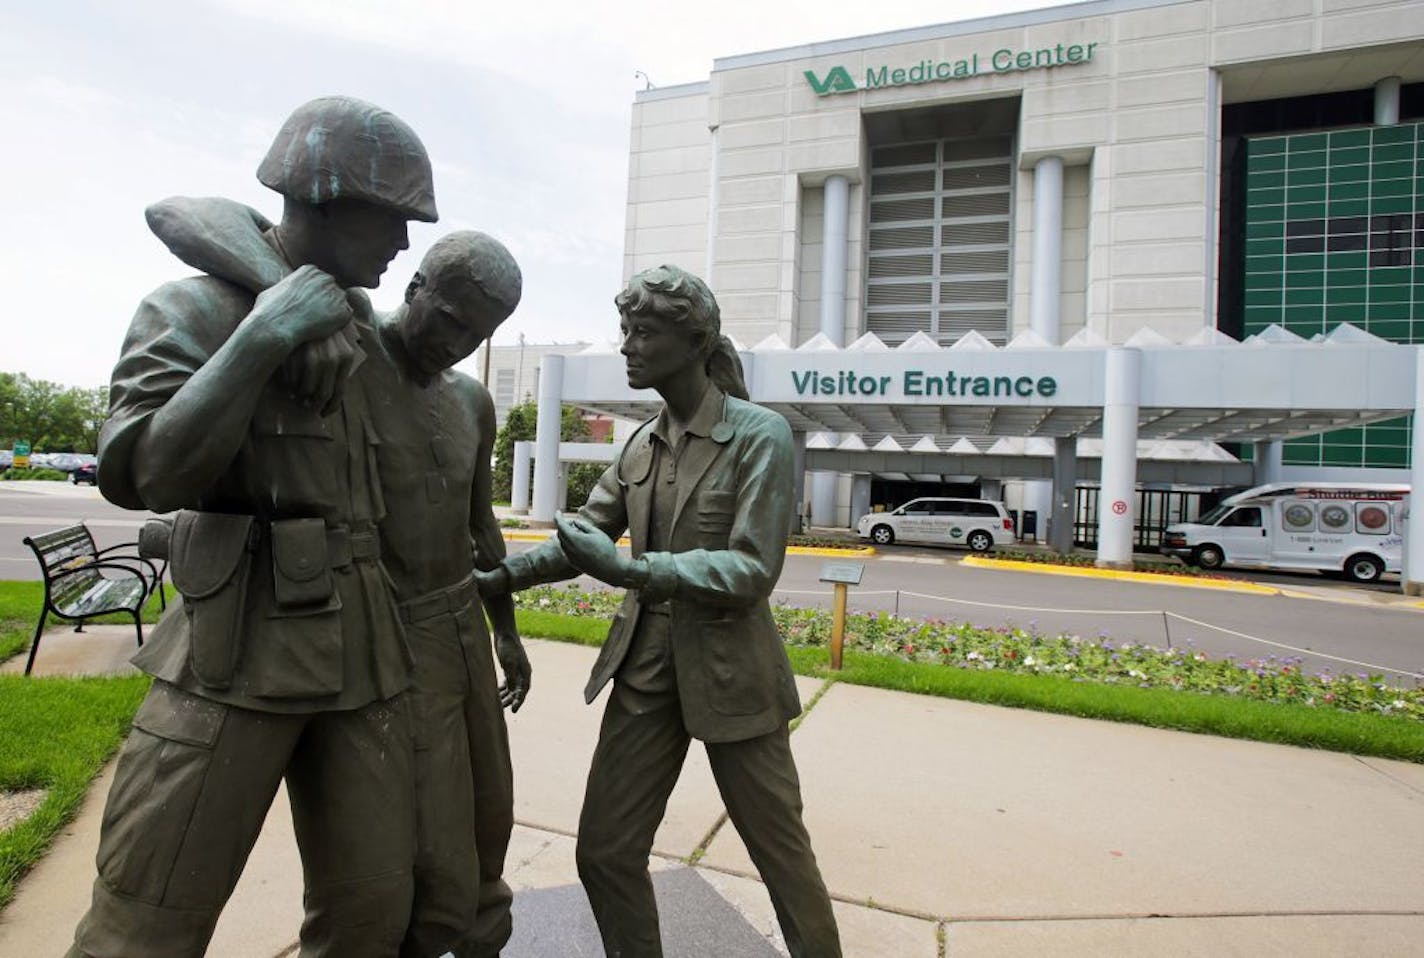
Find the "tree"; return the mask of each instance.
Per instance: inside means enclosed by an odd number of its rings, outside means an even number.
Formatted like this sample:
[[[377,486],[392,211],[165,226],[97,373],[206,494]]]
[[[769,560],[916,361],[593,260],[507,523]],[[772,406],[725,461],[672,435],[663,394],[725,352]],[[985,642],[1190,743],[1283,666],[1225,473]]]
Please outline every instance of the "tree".
[[[107,414],[107,391],[103,388],[65,387],[49,381],[32,379],[23,373],[0,373],[0,445],[10,449],[16,440],[27,440],[35,451],[62,452],[94,452],[97,447],[98,432]]]
[[[493,496],[496,501],[509,501],[512,495],[514,445],[516,441],[534,441],[537,430],[537,402],[527,401],[509,409],[504,426],[497,434],[495,442],[495,463],[493,469]],[[566,508],[575,509],[583,504],[605,468],[600,464],[582,463],[569,465]],[[561,441],[586,442],[592,440],[592,434],[576,407],[565,404],[562,408]]]

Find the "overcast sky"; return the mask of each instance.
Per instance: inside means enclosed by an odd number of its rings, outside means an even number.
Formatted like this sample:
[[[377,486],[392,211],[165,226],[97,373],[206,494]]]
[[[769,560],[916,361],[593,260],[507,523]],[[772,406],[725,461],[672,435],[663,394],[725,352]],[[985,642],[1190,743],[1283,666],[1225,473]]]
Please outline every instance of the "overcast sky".
[[[278,217],[281,198],[257,184],[253,172],[282,121],[297,104],[335,92],[370,100],[401,116],[418,131],[433,159],[440,224],[411,224],[411,249],[396,259],[373,298],[379,307],[392,308],[425,249],[447,230],[477,227],[508,244],[524,270],[524,300],[495,341],[565,342],[614,334],[612,298],[621,284],[630,112],[640,70],[658,87],[705,80],[718,57],[1059,4],[1049,0],[899,0],[884,2],[733,0],[636,4],[531,0],[160,0],[117,3],[44,0],[0,7],[0,170],[7,226],[0,235],[0,368],[71,385],[105,384],[134,305],[154,286],[188,272],[148,233],[141,210],[168,194],[226,195]]]

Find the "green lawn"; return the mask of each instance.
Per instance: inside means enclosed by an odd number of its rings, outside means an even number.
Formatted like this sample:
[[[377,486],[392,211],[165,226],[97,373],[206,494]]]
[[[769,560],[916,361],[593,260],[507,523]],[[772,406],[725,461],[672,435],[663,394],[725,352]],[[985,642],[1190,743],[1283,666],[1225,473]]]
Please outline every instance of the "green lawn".
[[[1261,701],[1229,695],[1078,681],[1062,676],[973,670],[846,649],[842,672],[831,672],[825,647],[790,645],[787,651],[797,674],[865,686],[1177,730],[1389,758],[1424,763],[1424,722],[1410,717],[1346,711],[1328,707]],[[609,625],[597,608],[573,615],[525,607],[516,612],[521,635],[599,645]]]
[[[13,898],[15,883],[43,854],[61,828],[73,818],[93,777],[118,747],[149,684],[146,675],[111,678],[28,678],[16,675],[0,675],[0,790],[44,788],[48,795],[37,811],[22,822],[0,834],[0,909]],[[27,650],[44,594],[41,582],[0,582],[0,662]],[[159,614],[156,599],[144,613],[144,622],[156,622]],[[93,621],[126,623],[132,620],[119,614]],[[51,618],[50,628],[73,626]]]

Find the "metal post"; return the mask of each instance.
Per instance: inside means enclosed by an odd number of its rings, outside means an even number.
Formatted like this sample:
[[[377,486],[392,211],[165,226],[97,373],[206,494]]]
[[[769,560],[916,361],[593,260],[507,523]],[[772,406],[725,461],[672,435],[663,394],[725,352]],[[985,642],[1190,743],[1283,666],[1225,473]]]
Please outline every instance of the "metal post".
[[[830,668],[834,671],[840,671],[842,667],[844,634],[848,591],[847,583],[837,582],[834,586],[833,627],[830,648]]]
[[[849,219],[849,184],[846,176],[834,175],[827,178],[824,187],[824,205],[819,316],[819,331],[838,346],[844,345],[846,308]],[[830,472],[815,472],[812,481],[812,523],[819,525],[833,525],[834,521],[838,482],[838,475]]]
[[[1396,76],[1381,79],[1375,84],[1374,115],[1374,125],[1390,126],[1398,124],[1400,111],[1401,78]]]

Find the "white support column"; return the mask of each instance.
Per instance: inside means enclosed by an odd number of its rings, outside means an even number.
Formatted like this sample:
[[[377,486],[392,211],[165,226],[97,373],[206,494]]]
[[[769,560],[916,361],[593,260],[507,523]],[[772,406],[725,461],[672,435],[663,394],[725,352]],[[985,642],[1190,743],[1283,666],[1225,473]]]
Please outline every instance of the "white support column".
[[[1398,124],[1400,109],[1401,79],[1396,76],[1381,79],[1374,85],[1374,125],[1389,126]]]
[[[850,500],[850,522],[853,526],[861,516],[870,512],[870,504],[872,476],[867,473],[854,473],[852,477]]]
[[[1059,345],[1061,341],[1060,329],[1063,220],[1063,191],[1064,163],[1059,156],[1045,156],[1034,166],[1034,194],[1032,250],[1029,303],[1031,328],[1051,344]]]
[[[530,473],[535,443],[526,440],[514,442],[513,454],[511,496],[511,510],[518,514],[528,514],[530,505]]]
[[[1069,554],[1073,551],[1074,539],[1074,524],[1076,516],[1077,437],[1054,437],[1054,461],[1052,486],[1051,515],[1047,517],[1048,523],[1047,540],[1051,549],[1061,554]]]
[[[564,365],[564,356],[547,354],[540,363],[539,388],[537,408],[532,518],[536,522],[551,523],[558,508],[560,480],[559,473],[559,446],[561,435],[562,414],[561,406]]]
[[[1101,494],[1099,505],[1097,566],[1108,568],[1131,568],[1132,556],[1136,479],[1136,449],[1141,380],[1141,352],[1135,349],[1119,347],[1109,350],[1106,357]]]
[[[1283,443],[1279,440],[1263,440],[1253,442],[1253,481],[1257,485],[1280,481],[1283,458]]]
[[[1406,595],[1424,595],[1424,508],[1421,508],[1420,498],[1424,491],[1424,346],[1416,347],[1416,369],[1414,410],[1412,434],[1411,494],[1408,509],[1409,517],[1405,530],[1402,588]]]
[[[824,187],[824,205],[819,327],[821,333],[838,346],[843,346],[845,329],[849,222],[849,184],[846,176],[834,175],[827,178]],[[813,478],[812,501],[812,524],[826,526],[833,524],[837,497],[838,474],[829,472],[815,472]]]

